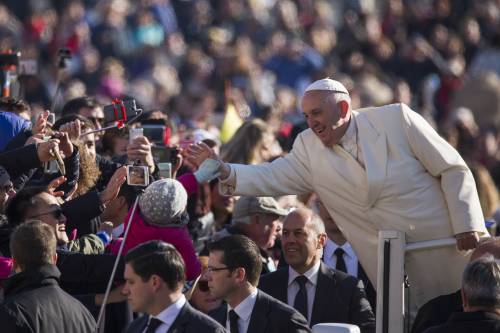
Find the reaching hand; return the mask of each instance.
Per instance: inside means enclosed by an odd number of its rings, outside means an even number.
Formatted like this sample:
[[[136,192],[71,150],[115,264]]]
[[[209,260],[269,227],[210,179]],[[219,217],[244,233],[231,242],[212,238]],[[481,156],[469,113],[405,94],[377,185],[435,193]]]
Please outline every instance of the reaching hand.
[[[230,166],[222,161],[215,151],[203,142],[199,142],[188,147],[187,157],[190,162],[199,166],[206,160],[209,159],[213,160],[217,163],[217,167],[219,172],[218,177],[223,180],[229,177],[231,170]]]
[[[150,173],[154,173],[155,167],[154,160],[151,151],[151,145],[147,138],[143,136],[135,138],[128,146],[127,149],[127,155],[130,161],[140,160],[143,165],[148,166]]]
[[[61,197],[65,194],[64,193],[63,191],[56,191],[57,188],[67,180],[66,177],[62,176],[56,178],[51,181],[47,187],[47,191],[51,194],[56,197]]]
[[[209,146],[202,142],[190,145],[187,150],[187,158],[189,161],[199,167],[207,158],[211,158],[216,160],[220,159],[213,149],[212,150]]]
[[[74,149],[73,145],[70,139],[69,138],[68,133],[64,132],[54,132],[54,136],[60,140],[59,147],[60,149],[63,153],[65,158],[66,158],[70,157],[73,153]]]
[[[122,184],[125,182],[127,174],[127,170],[125,166],[121,166],[123,167],[118,168],[113,175],[107,185],[103,192],[101,192],[100,198],[101,204],[106,204],[116,198],[118,194]]]
[[[77,141],[79,138],[81,134],[81,123],[79,119],[74,120],[76,121],[69,122],[62,125],[59,129],[60,132],[64,132],[68,133],[69,139],[73,142]]]
[[[52,126],[52,124],[47,123],[47,119],[50,113],[50,111],[46,110],[39,114],[39,115],[35,123],[32,128],[32,133],[34,136],[39,134],[43,134],[42,135],[46,133],[47,127]]]
[[[56,156],[52,153],[52,150],[59,150],[59,140],[57,139],[50,139],[49,141],[43,142],[38,143],[37,148],[37,153],[39,158],[41,162],[47,162],[51,160],[55,160]]]
[[[471,231],[473,232],[468,232],[462,233],[455,235],[458,250],[470,250],[474,249],[477,245],[479,241],[479,237],[477,233],[478,232]]]

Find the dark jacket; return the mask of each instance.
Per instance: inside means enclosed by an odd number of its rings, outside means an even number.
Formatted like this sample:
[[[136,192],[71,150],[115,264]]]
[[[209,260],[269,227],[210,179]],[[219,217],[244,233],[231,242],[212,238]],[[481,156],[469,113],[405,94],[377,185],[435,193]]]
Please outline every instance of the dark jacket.
[[[32,143],[32,145],[25,146],[17,149],[7,151],[0,153],[0,163],[7,171],[12,179],[15,179],[24,173],[41,166],[41,162],[38,156],[36,145]]]
[[[60,273],[54,265],[46,265],[35,269],[30,269],[15,275],[8,279],[5,288],[5,300],[0,306],[0,315],[1,331],[7,333],[32,332],[71,333],[86,333],[95,331],[96,325],[94,318],[83,305],[60,288],[58,282]]]
[[[452,314],[448,321],[442,325],[432,327],[424,331],[424,333],[500,333],[500,316],[490,312],[476,311],[478,312],[461,312]]]
[[[423,333],[427,328],[443,324],[448,320],[453,313],[458,312],[462,312],[463,310],[461,295],[461,291],[459,290],[454,293],[439,296],[427,302],[419,309],[411,330],[412,333]]]
[[[375,332],[375,318],[365,293],[362,282],[354,277],[328,267],[321,262],[318,274],[317,284],[312,313],[311,326],[320,323],[345,323],[358,325],[363,333],[370,332]],[[261,277],[259,285],[260,289],[279,300],[287,304],[288,272],[288,268],[283,268]]]
[[[259,290],[257,295],[257,299],[251,314],[250,320],[247,333],[273,333],[277,332],[296,333],[300,333],[311,332],[306,320],[299,312],[278,300]],[[209,315],[225,327],[227,319],[227,304],[223,303],[220,307],[209,313]]]
[[[214,320],[206,315],[191,307],[187,301],[169,329],[166,333],[199,333],[203,332],[212,333],[223,333],[227,331],[222,326]],[[129,325],[125,331],[125,333],[142,333],[146,327],[149,319],[147,314],[136,319]]]

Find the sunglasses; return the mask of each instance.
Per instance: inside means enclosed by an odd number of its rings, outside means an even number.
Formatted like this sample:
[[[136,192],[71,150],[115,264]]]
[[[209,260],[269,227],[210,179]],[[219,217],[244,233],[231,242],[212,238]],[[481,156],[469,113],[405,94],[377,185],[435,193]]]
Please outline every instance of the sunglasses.
[[[208,281],[204,280],[199,280],[197,284],[198,289],[203,292],[208,292],[209,290]]]
[[[45,215],[52,214],[52,216],[56,219],[60,219],[63,215],[63,211],[60,207],[56,209],[55,210],[39,214],[30,217],[33,218],[39,217]]]

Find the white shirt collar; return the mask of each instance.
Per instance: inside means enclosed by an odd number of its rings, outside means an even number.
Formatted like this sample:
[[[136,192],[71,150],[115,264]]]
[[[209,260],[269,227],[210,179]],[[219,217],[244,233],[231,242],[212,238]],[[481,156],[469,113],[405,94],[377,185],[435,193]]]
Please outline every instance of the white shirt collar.
[[[256,302],[258,290],[259,289],[255,288],[250,295],[237,305],[234,309],[234,310],[240,319],[244,321],[248,321],[249,320],[253,310],[253,308]],[[228,303],[227,309],[228,315],[230,310],[233,310],[229,304]]]
[[[330,239],[327,239],[327,241],[324,248],[324,257],[330,258],[334,255],[334,251],[339,247],[341,247],[344,251],[346,255],[352,258],[357,258],[353,249],[349,242],[346,241],[342,246],[340,246]]]
[[[319,259],[318,262],[311,268],[303,274],[300,274],[294,270],[290,265],[289,268],[289,273],[288,286],[289,286],[294,282],[296,277],[300,275],[302,275],[306,277],[310,283],[311,283],[315,286],[316,286],[318,277],[318,274],[321,262]]]
[[[160,320],[169,327],[171,326],[179,314],[182,308],[185,304],[187,299],[185,297],[182,293],[181,295],[177,301],[166,308],[156,316],[154,317]]]
[[[351,116],[348,127],[345,133],[342,137],[339,142],[339,145],[343,145],[348,142],[357,142],[356,137],[357,133],[357,129],[353,114],[351,114]]]

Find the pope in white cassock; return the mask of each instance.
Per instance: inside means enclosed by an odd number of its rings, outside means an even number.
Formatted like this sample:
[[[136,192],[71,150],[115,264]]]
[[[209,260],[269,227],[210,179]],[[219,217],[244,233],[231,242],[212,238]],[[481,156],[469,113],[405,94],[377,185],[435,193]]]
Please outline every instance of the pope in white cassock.
[[[341,83],[327,78],[314,82],[307,88],[302,101],[302,110],[310,127],[298,135],[289,154],[272,162],[258,165],[223,164],[214,153],[210,153],[220,166],[220,192],[226,195],[271,196],[316,192],[356,252],[372,283],[376,286],[378,230],[396,230],[404,232],[408,242],[456,237],[458,248],[452,247],[412,252],[406,256],[405,268],[410,282],[412,309],[439,295],[453,292],[460,288],[461,275],[468,260],[466,250],[474,248],[480,236],[488,236],[473,177],[461,156],[419,115],[403,103],[351,111],[349,93]],[[190,155],[193,160],[207,153],[207,147],[201,143],[190,147]]]

